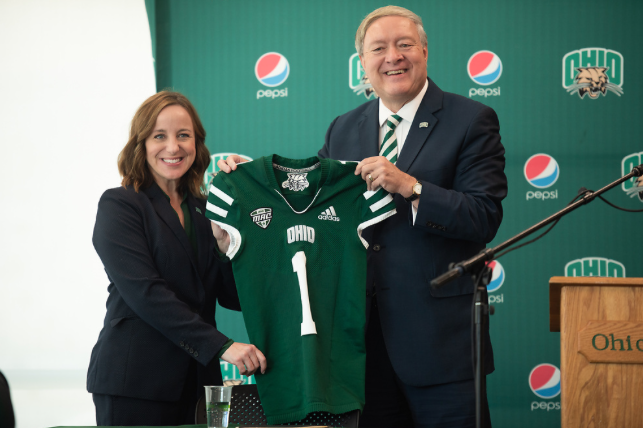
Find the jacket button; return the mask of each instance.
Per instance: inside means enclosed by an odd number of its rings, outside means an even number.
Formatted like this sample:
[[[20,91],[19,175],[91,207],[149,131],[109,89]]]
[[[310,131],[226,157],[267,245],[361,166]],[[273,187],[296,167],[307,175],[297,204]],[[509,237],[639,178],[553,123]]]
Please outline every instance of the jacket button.
[[[179,345],[182,347],[184,347],[184,342],[182,341],[180,341]]]
[[[381,247],[379,244],[375,244],[373,247],[373,250],[377,252],[378,251],[380,251]]]
[[[194,351],[191,347],[189,350],[189,353],[193,354],[194,352]]]
[[[199,353],[198,355],[198,351],[197,353],[195,350],[194,355],[195,358],[198,357]]]

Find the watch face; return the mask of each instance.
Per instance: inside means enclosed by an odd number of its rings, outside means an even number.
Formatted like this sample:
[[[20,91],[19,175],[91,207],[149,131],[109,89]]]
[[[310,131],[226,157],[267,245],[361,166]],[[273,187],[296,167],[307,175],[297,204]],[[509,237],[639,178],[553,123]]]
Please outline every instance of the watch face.
[[[418,195],[422,194],[421,193],[422,187],[421,183],[416,183],[413,187],[413,192]]]

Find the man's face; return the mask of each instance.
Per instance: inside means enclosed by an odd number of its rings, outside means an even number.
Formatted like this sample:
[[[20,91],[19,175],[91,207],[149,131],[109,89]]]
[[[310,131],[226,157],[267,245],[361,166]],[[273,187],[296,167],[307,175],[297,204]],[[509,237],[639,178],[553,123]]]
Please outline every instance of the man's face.
[[[387,16],[378,19],[371,24],[365,35],[363,49],[363,53],[360,58],[363,67],[375,91],[387,107],[395,112],[407,102],[414,98],[422,89],[427,78],[426,64],[428,55],[427,50],[421,43],[416,26],[410,19],[398,16]]]

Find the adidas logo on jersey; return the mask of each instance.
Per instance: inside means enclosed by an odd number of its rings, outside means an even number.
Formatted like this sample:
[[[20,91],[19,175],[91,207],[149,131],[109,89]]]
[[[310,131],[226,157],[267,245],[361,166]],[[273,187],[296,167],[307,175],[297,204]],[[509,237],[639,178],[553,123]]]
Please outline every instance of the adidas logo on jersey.
[[[333,206],[330,206],[330,207],[321,213],[318,217],[318,219],[323,220],[337,221],[338,223],[341,219],[337,216]]]

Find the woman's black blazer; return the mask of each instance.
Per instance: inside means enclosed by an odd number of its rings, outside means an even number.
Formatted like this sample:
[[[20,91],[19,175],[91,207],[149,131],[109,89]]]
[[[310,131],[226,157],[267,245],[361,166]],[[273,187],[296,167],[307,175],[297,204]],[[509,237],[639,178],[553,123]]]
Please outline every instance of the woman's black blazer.
[[[162,401],[177,401],[180,397],[191,360],[198,362],[199,384],[222,384],[221,373],[217,369],[210,373],[205,366],[213,360],[228,338],[216,329],[215,316],[216,301],[229,309],[240,310],[230,266],[218,260],[209,220],[205,216],[205,201],[189,196],[187,200],[197,235],[198,257],[193,254],[193,250],[176,214],[162,190],[155,184],[137,193],[131,187],[108,189],[100,199],[92,242],[104,266],[109,280],[106,318],[97,342],[92,352],[87,379],[88,392]]]

